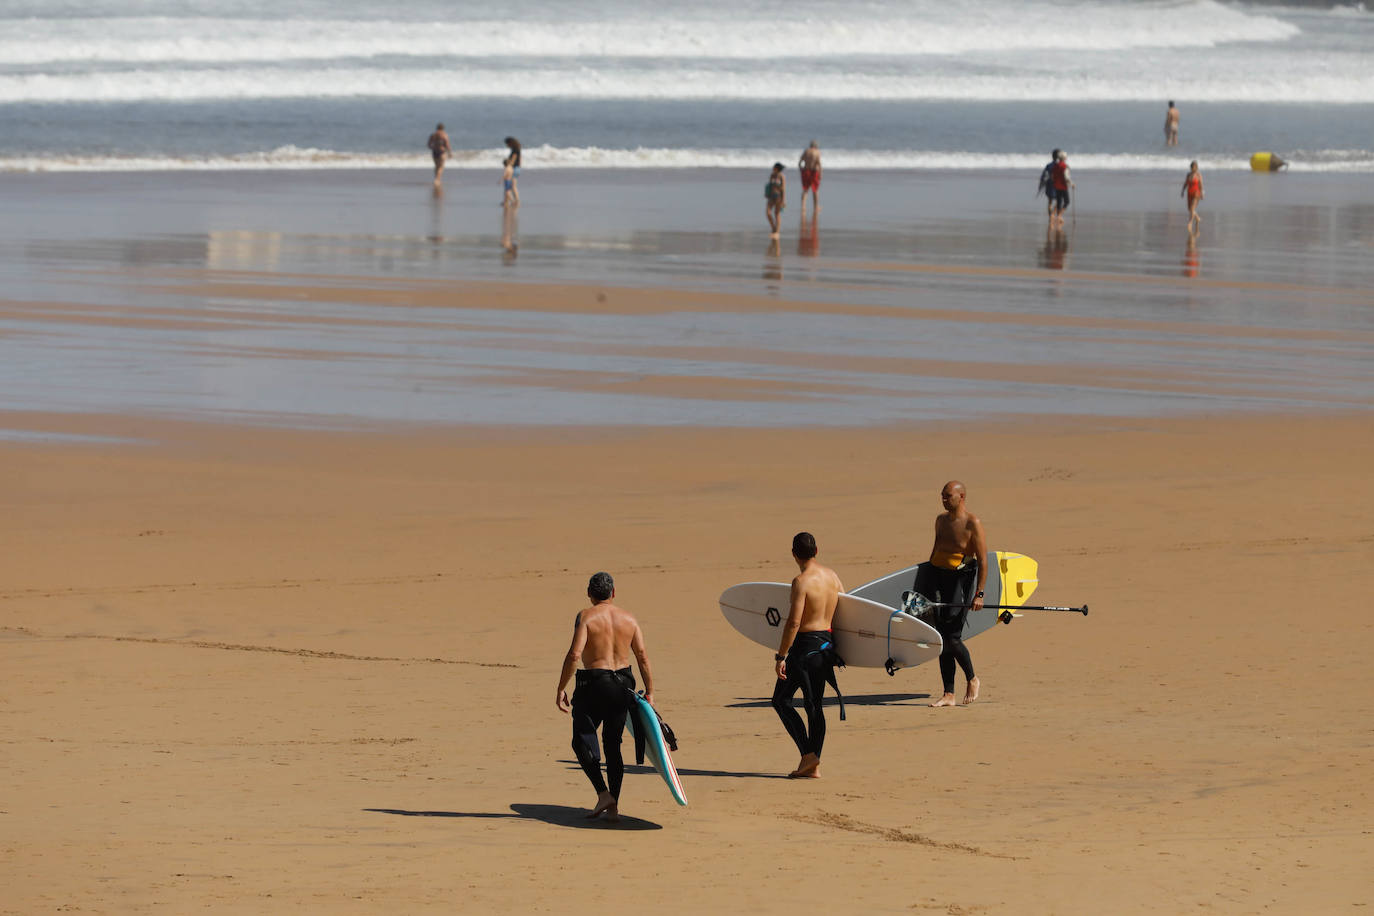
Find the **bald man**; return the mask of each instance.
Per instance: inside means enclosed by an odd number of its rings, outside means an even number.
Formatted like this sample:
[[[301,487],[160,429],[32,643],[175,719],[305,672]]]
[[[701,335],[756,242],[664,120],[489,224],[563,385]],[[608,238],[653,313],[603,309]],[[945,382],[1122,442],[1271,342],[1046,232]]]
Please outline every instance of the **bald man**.
[[[935,517],[933,545],[928,563],[919,568],[913,588],[929,600],[955,606],[934,608],[933,626],[940,632],[943,642],[939,663],[943,684],[943,695],[932,707],[957,706],[954,692],[956,663],[962,670],[967,680],[964,704],[970,703],[978,697],[979,683],[962,636],[968,611],[982,609],[987,569],[986,541],[980,520],[968,510],[966,488],[960,481],[951,480],[942,487],[941,500],[945,511]]]

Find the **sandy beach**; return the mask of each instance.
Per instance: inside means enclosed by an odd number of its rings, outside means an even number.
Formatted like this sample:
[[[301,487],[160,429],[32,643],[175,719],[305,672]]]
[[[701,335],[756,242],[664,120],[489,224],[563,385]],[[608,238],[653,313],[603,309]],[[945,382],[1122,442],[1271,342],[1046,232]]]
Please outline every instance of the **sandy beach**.
[[[616,905],[646,912],[775,911],[809,905],[840,912],[1358,912],[1373,904],[1369,654],[1374,647],[1363,569],[1374,559],[1369,200],[1359,180],[1330,176],[1300,191],[1224,177],[1191,265],[1175,200],[1140,206],[1104,193],[1060,252],[1038,209],[1010,212],[980,177],[956,179],[971,208],[960,220],[879,210],[878,232],[849,218],[879,187],[827,200],[819,252],[790,235],[770,253],[759,212],[709,227],[689,176],[669,189],[680,210],[621,209],[619,226],[575,216],[592,175],[526,186],[519,257],[502,258],[496,205],[452,190],[439,215],[466,228],[433,233],[431,203],[400,179],[206,177],[0,180],[14,200],[52,204],[0,235],[1,451],[7,524],[0,528],[1,759],[10,778],[0,809],[0,912],[599,912]],[[1091,605],[1090,616],[1029,613],[969,642],[984,691],[969,708],[929,709],[937,669],[840,671],[849,721],[832,716],[820,781],[785,781],[797,756],[770,706],[772,658],[723,622],[715,598],[737,581],[790,579],[792,533],[814,531],[824,560],[852,587],[925,558],[942,483],[962,478],[995,547],[1040,561],[1039,602]],[[641,617],[690,805],[680,809],[651,770],[630,768],[618,828],[582,819],[594,796],[574,761],[553,688],[588,575],[613,572],[620,602]]]
[[[10,493],[4,544],[5,754],[12,787],[3,807],[6,912],[224,910],[591,912],[601,909],[605,870],[615,869],[616,894],[656,912],[798,905],[931,912],[1335,912],[1370,903],[1369,673],[1374,627],[1365,619],[1359,572],[1374,556],[1366,417],[1111,422],[815,435],[804,431],[455,431],[408,435],[307,434],[128,421],[124,432],[157,438],[158,446],[25,445],[2,452]],[[824,558],[853,585],[920,558],[939,485],[957,469],[995,544],[1039,559],[1042,602],[1091,604],[1090,617],[1030,614],[971,642],[984,694],[971,708],[929,710],[937,671],[842,671],[850,718],[832,723],[822,780],[804,785],[780,779],[796,756],[768,705],[770,657],[726,627],[713,600],[730,583],[791,576],[787,545],[794,528],[816,531]],[[568,721],[551,702],[558,666],[590,570],[615,573],[622,603],[641,614],[691,806],[676,808],[656,776],[634,768],[624,787],[624,828],[587,827],[580,815],[592,796],[567,747]],[[109,423],[67,421],[68,429],[108,434]]]

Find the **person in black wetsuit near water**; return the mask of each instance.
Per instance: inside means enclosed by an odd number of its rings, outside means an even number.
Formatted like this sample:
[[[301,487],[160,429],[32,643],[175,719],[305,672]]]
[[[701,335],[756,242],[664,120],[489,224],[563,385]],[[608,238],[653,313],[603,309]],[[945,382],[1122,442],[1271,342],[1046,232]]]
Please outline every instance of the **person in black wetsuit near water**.
[[[936,517],[934,541],[928,563],[919,568],[913,589],[931,601],[965,606],[961,607],[935,607],[932,624],[942,637],[943,645],[939,663],[943,684],[943,695],[931,706],[940,707],[957,705],[954,692],[956,662],[963,671],[967,680],[964,704],[970,703],[978,697],[979,685],[968,650],[961,637],[969,610],[982,609],[987,569],[986,541],[980,520],[967,510],[965,486],[953,479],[945,484],[941,492],[941,498],[945,511]]]
[[[792,580],[789,613],[775,658],[776,683],[771,702],[802,757],[798,767],[788,775],[792,778],[819,778],[819,766],[826,730],[822,699],[826,681],[833,678],[832,667],[843,662],[834,653],[831,624],[843,586],[838,576],[816,560],[817,549],[814,537],[805,531],[793,536],[792,555],[802,572]],[[807,717],[806,725],[791,704],[798,689],[802,691]]]
[[[572,749],[599,797],[587,817],[618,820],[618,803],[624,770],[620,746],[632,692],[636,686],[628,658],[634,653],[645,688],[645,700],[653,703],[653,681],[643,636],[635,617],[610,602],[615,595],[613,579],[607,572],[598,572],[590,578],[586,594],[594,604],[578,613],[572,641],[564,661],[556,693],[556,704],[560,711],[571,711],[573,731]],[[606,765],[606,780],[602,777],[596,731],[601,726]],[[576,674],[576,686],[570,703],[565,689]],[[586,667],[576,669],[580,660]]]

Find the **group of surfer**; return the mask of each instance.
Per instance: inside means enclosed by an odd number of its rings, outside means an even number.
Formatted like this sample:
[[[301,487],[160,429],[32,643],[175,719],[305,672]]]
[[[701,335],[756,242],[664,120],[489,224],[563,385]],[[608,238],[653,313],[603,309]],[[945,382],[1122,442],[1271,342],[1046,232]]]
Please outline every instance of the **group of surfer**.
[[[509,152],[502,161],[503,171],[503,193],[502,206],[507,208],[518,207],[520,202],[517,184],[522,158],[522,146],[516,138],[508,136],[503,141]],[[444,125],[441,121],[428,138],[427,145],[431,153],[434,165],[433,186],[437,196],[442,186],[442,174],[446,163],[452,154],[452,147]]]
[[[571,643],[562,665],[554,702],[560,711],[572,713],[572,751],[598,795],[588,817],[618,820],[618,802],[624,771],[620,745],[636,683],[629,662],[633,654],[644,684],[644,699],[653,704],[653,677],[642,631],[633,615],[614,604],[615,586],[608,572],[593,574],[586,590],[592,605],[578,612]],[[836,685],[834,669],[845,664],[834,649],[832,622],[844,586],[836,572],[819,562],[815,537],[802,531],[792,539],[791,554],[800,571],[791,583],[789,611],[774,659],[775,680],[771,703],[800,754],[799,764],[788,774],[790,778],[817,778],[827,729],[822,702],[826,684]],[[944,693],[931,707],[957,706],[954,690],[956,665],[966,676],[965,705],[979,696],[979,681],[962,637],[968,613],[982,608],[987,571],[986,541],[980,520],[968,510],[966,488],[956,479],[944,484],[940,496],[944,511],[935,517],[933,542],[928,563],[921,566],[912,588],[938,605],[932,624],[944,640],[939,662]],[[798,691],[802,693],[806,722],[792,706]],[[600,762],[604,747],[606,777],[602,776]],[[570,700],[566,691],[570,683],[576,683]]]

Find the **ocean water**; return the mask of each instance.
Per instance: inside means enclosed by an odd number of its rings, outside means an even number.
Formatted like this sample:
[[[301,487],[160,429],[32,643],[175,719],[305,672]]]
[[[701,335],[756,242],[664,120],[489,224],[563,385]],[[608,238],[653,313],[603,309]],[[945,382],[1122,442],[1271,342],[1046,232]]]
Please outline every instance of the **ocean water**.
[[[1300,9],[1205,0],[793,0],[756,3],[514,0],[499,5],[420,0],[394,5],[345,0],[288,3],[240,0],[0,0],[0,170],[318,169],[424,167],[424,140],[436,120],[447,123],[457,154],[451,167],[492,169],[507,134],[523,140],[528,168],[753,168],[779,158],[790,163],[807,140],[817,139],[831,169],[1035,169],[1055,145],[1070,150],[1077,170],[1168,170],[1197,157],[1209,170],[1244,169],[1251,151],[1272,149],[1291,161],[1293,170],[1374,172],[1374,15],[1360,6]],[[1171,97],[1182,109],[1181,147],[1164,149],[1161,122]]]

